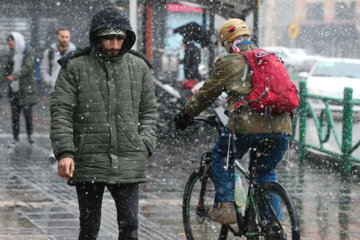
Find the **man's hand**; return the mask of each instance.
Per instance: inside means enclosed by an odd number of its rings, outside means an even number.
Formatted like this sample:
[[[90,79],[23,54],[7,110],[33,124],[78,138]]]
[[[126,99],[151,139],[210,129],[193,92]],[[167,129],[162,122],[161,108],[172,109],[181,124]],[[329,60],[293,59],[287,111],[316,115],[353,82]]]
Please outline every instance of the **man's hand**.
[[[9,75],[8,77],[7,75],[7,80],[10,81],[14,81],[15,80],[13,76],[14,75]]]
[[[61,178],[65,178],[67,179],[71,177],[72,177],[73,173],[75,169],[74,162],[72,158],[62,158],[58,163],[58,174]]]
[[[184,130],[189,125],[193,122],[193,118],[188,115],[185,111],[186,110],[183,110],[175,116],[174,119],[176,129]]]

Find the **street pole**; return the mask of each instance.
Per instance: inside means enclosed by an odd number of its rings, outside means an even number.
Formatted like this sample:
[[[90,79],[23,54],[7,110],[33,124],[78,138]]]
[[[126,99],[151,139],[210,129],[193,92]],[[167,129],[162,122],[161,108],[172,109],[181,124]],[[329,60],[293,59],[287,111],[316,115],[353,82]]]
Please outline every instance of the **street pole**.
[[[32,1],[28,1],[26,7],[27,5],[27,12],[29,13],[30,23],[30,35],[31,39],[29,44],[30,44],[31,47],[35,49],[35,50],[37,54],[39,43],[39,23],[40,9],[40,5],[37,1],[33,0]]]
[[[134,32],[138,37],[137,28],[137,0],[130,0],[129,5],[129,15],[130,23]],[[138,49],[137,42],[135,42],[134,47],[135,51],[136,50]]]
[[[210,15],[209,28],[210,34],[214,34],[215,32],[215,1],[212,1],[212,4],[210,10]],[[213,71],[215,59],[215,54],[214,50],[215,46],[214,43],[211,42],[209,45],[209,73],[211,73]]]
[[[258,45],[259,29],[259,22],[258,1],[254,0],[252,1],[253,5],[253,28],[252,41],[256,44],[254,45]]]
[[[343,118],[342,141],[342,157],[340,165],[341,169],[341,173],[344,175],[349,175],[351,174],[352,166],[351,157],[352,143],[352,131],[353,115],[353,111],[351,101],[352,101],[353,89],[348,87],[347,86],[344,90],[343,109]]]
[[[300,95],[299,114],[299,139],[300,147],[299,152],[300,150],[300,156],[299,158],[302,163],[306,155],[305,154],[306,134],[306,130],[307,112],[307,106],[306,102],[307,94],[306,82],[304,81],[300,81],[299,88],[300,86]]]

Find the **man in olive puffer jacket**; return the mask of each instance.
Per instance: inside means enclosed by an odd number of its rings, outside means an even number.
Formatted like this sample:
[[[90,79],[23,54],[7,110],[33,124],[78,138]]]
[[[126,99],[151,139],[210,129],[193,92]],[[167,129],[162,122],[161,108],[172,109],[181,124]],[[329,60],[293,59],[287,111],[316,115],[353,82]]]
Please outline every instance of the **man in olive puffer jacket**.
[[[152,65],[144,56],[130,49],[134,45],[136,37],[124,12],[115,7],[108,7],[99,11],[92,19],[89,35],[90,39],[90,47],[73,52],[58,61],[62,67],[58,76],[51,102],[51,138],[55,156],[59,160],[58,167],[59,176],[68,179],[68,184],[76,186],[79,203],[80,215],[80,228],[79,239],[96,239],[100,228],[101,208],[101,202],[105,186],[107,187],[115,201],[118,214],[117,219],[119,227],[119,239],[138,239],[138,218],[139,184],[146,181],[146,160],[154,151],[156,139],[155,133],[156,127],[156,102],[152,75],[149,69]]]

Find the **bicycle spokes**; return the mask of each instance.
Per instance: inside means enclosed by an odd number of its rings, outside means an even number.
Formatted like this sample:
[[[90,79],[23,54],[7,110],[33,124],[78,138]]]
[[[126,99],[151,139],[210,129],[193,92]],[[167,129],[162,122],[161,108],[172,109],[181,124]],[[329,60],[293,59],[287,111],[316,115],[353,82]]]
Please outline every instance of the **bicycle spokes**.
[[[255,205],[250,206],[253,208],[252,212],[257,212],[260,214],[253,214],[256,218],[254,224],[258,226],[258,229],[254,227],[248,226],[250,229],[247,234],[254,234],[257,229],[259,234],[257,236],[252,238],[248,237],[248,239],[281,240],[299,239],[299,228],[297,215],[292,201],[288,197],[288,193],[278,183],[270,183],[261,187],[254,198]]]
[[[186,186],[184,197],[183,209],[184,225],[186,235],[187,239],[202,240],[211,240],[226,239],[227,233],[227,229],[222,229],[222,226],[209,220],[207,216],[209,211],[213,207],[215,195],[215,190],[214,185],[210,177],[206,178],[205,181],[201,177],[201,173],[195,171],[190,177]]]

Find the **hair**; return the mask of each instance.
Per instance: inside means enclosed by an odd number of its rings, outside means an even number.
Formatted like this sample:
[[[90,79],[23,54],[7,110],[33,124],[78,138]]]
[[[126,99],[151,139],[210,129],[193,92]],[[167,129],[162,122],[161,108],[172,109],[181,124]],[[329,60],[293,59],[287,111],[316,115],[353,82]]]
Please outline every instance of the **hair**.
[[[57,35],[58,35],[60,31],[69,31],[70,33],[70,29],[66,27],[60,27],[62,28],[58,28],[57,31]]]
[[[12,34],[10,34],[6,39],[7,41],[14,40],[14,38]]]

